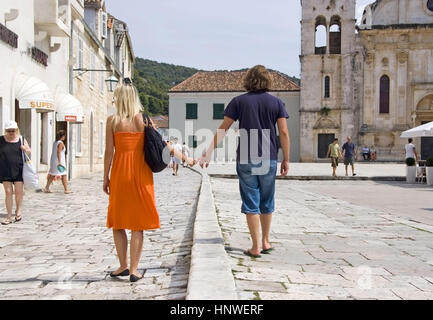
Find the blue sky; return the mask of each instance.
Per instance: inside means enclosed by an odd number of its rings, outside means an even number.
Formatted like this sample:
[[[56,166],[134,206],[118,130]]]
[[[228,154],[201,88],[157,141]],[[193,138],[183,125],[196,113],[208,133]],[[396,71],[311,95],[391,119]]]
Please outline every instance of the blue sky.
[[[289,75],[299,76],[300,72],[299,56],[300,52],[300,30],[301,10],[300,0],[181,0],[161,0],[157,1],[129,0],[107,0],[107,8],[110,13],[128,24],[132,38],[135,56],[163,62],[206,70],[232,70],[250,67],[257,64],[262,64],[269,68],[283,72]],[[364,6],[374,0],[357,0],[357,18],[361,15]]]

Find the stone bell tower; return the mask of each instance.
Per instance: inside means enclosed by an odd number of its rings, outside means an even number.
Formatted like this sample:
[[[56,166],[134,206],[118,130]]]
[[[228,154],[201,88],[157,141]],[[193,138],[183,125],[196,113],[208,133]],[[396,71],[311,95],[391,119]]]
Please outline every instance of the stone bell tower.
[[[318,161],[325,158],[328,146],[334,138],[338,138],[341,144],[346,138],[350,134],[356,143],[359,129],[359,112],[360,108],[358,95],[361,90],[359,84],[356,79],[361,79],[362,61],[362,54],[356,49],[355,16],[356,0],[301,0],[302,10],[301,33],[301,109],[300,113],[301,123],[300,143],[301,151],[301,162]]]

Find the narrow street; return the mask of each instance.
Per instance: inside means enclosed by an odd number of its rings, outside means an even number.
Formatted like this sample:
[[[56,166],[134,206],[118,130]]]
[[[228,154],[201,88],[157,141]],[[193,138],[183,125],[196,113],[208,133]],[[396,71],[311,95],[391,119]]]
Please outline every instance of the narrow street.
[[[118,268],[118,263],[111,230],[105,227],[108,198],[102,191],[101,173],[87,178],[72,180],[71,185],[74,194],[65,195],[60,182],[52,187],[53,194],[26,192],[24,202],[23,221],[6,226],[0,226],[0,294],[3,299],[183,299],[186,295],[192,240],[192,228],[195,216],[195,206],[201,182],[200,175],[186,169],[181,169],[178,177],[171,176],[171,169],[154,175],[156,196],[161,222],[161,230],[145,231],[143,253],[139,267],[144,273],[145,278],[132,285],[127,277],[112,280],[108,273]],[[5,219],[4,193],[0,193],[0,219]]]

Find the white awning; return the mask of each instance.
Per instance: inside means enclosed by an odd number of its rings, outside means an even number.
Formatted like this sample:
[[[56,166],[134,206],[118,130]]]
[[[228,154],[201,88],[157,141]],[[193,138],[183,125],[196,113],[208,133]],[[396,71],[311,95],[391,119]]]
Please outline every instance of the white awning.
[[[433,135],[433,122],[430,122],[414,128],[413,128],[402,133],[401,138],[406,138],[425,137],[432,137]]]
[[[51,112],[55,111],[54,104],[54,100],[51,91],[45,83],[39,79],[35,77],[24,74],[19,74],[16,80],[15,87],[15,97],[19,102],[19,109],[35,109],[40,112]]]
[[[80,102],[73,96],[63,91],[57,93],[55,102],[57,111],[56,116],[56,121],[63,121],[76,123],[80,123],[84,122],[84,117],[83,108]]]

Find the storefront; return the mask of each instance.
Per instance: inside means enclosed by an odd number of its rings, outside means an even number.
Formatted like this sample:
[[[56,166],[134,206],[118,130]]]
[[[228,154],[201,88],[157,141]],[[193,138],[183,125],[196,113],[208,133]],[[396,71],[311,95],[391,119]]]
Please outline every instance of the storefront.
[[[73,165],[73,160],[72,156],[74,152],[73,152],[72,148],[74,147],[73,140],[73,132],[77,130],[75,130],[77,124],[82,124],[85,119],[82,105],[76,98],[62,89],[58,89],[56,93],[55,99],[56,111],[56,132],[63,129],[66,133],[65,145],[67,150],[67,163],[68,177],[71,178],[72,176]]]
[[[15,100],[15,120],[18,124],[21,134],[28,142],[32,150],[32,159],[39,172],[46,170],[49,164],[50,148],[53,137],[54,116],[55,106],[52,92],[46,84],[38,78],[24,73],[19,73],[15,80],[14,92]]]

